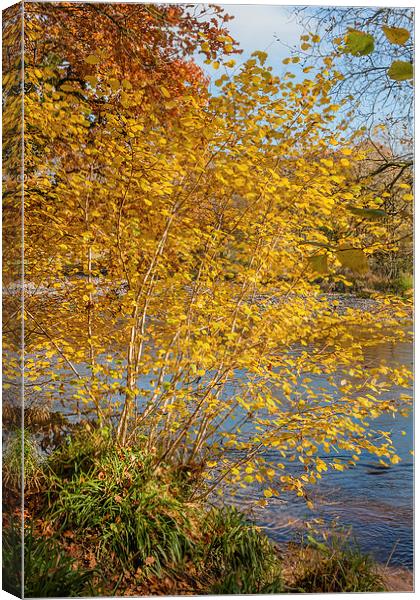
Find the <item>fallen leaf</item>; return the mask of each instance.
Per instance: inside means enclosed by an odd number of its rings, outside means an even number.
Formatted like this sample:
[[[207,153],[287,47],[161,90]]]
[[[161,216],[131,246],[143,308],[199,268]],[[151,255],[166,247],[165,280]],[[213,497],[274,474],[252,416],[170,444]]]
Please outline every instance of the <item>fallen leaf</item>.
[[[74,532],[70,530],[66,530],[68,531],[63,532],[63,536],[67,538],[73,539],[75,534],[74,533]]]
[[[97,566],[97,562],[96,557],[92,554],[91,553],[88,557],[88,563],[90,568],[94,568]]]

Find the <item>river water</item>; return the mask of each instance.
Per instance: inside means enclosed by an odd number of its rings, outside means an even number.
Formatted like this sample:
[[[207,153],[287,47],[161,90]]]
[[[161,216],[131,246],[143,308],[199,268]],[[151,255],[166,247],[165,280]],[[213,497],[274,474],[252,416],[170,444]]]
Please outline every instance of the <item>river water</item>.
[[[392,431],[394,444],[401,459],[400,463],[385,469],[378,466],[377,459],[367,454],[362,456],[356,467],[343,472],[333,471],[323,474],[322,480],[313,490],[314,510],[310,510],[302,499],[293,496],[269,499],[266,508],[255,507],[255,501],[261,498],[261,488],[252,486],[236,494],[234,502],[244,511],[249,510],[254,521],[276,542],[282,543],[301,536],[307,529],[305,523],[314,519],[322,519],[327,527],[335,523],[346,530],[351,529],[351,539],[355,539],[361,550],[370,553],[378,562],[413,568],[413,457],[411,453],[413,446],[413,417],[383,415],[374,422],[381,429]],[[365,358],[374,362],[385,359],[388,365],[404,364],[412,368],[413,354],[411,343],[383,344],[368,351]],[[402,392],[409,394],[409,390],[395,387],[390,393]]]

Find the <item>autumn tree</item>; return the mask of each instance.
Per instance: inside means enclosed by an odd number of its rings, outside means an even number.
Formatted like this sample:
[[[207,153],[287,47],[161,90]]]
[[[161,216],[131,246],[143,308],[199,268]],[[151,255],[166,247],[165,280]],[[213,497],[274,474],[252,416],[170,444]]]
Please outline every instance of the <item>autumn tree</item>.
[[[333,63],[338,75],[332,94],[338,103],[347,98],[345,116],[352,124],[352,128],[361,132],[359,146],[365,150],[366,159],[355,171],[356,177],[363,177],[366,185],[372,190],[377,189],[378,207],[386,211],[388,250],[384,249],[378,253],[374,272],[387,279],[390,286],[400,276],[412,272],[412,244],[413,228],[412,207],[413,159],[413,53],[414,49],[413,30],[413,11],[409,8],[387,8],[347,7],[343,8],[297,9],[299,19],[306,31],[301,37],[299,52],[303,61],[318,64],[324,60],[333,58]]]
[[[413,108],[413,64],[414,42],[413,34],[414,12],[412,8],[366,7],[346,7],[340,8],[324,7],[309,9],[297,9],[298,18],[306,31],[301,40],[301,49],[314,60],[333,55],[337,60],[337,67],[343,75],[335,84],[334,94],[341,98],[351,96],[358,116],[357,125],[373,126],[383,119],[394,124],[407,133],[412,130]]]
[[[295,83],[291,73],[280,80],[265,63],[267,54],[257,51],[238,71],[231,56],[219,56],[213,66],[222,73],[217,82],[220,92],[212,97],[205,86],[157,79],[153,94],[146,92],[142,80],[111,64],[102,47],[82,47],[77,49],[78,77],[62,83],[70,55],[40,65],[29,58],[25,73],[25,163],[26,286],[25,295],[27,402],[41,402],[108,427],[120,445],[133,444],[142,435],[157,465],[169,460],[184,465],[200,463],[209,485],[196,489],[195,495],[207,494],[227,480],[243,486],[257,479],[268,497],[276,491],[293,489],[300,495],[328,469],[343,470],[367,450],[385,461],[398,462],[388,431],[375,432],[374,419],[381,414],[407,410],[407,397],[386,397],[394,382],[408,387],[410,375],[406,368],[364,366],[364,350],[380,341],[404,338],[409,312],[405,302],[389,297],[377,299],[373,313],[339,307],[320,291],[319,280],[342,281],[341,266],[358,271],[367,270],[371,253],[383,243],[384,223],[368,219],[363,229],[354,227],[355,210],[376,210],[376,197],[351,175],[351,166],[362,157],[349,141],[343,124],[335,121],[336,105],[329,97],[337,76],[325,68]],[[320,372],[329,380],[328,389],[319,389],[312,383]],[[298,456],[302,467],[296,472],[288,467]],[[232,46],[223,33],[224,49],[231,55]],[[130,13],[145,6],[119,5]],[[207,53],[210,42],[204,41],[201,47]]]

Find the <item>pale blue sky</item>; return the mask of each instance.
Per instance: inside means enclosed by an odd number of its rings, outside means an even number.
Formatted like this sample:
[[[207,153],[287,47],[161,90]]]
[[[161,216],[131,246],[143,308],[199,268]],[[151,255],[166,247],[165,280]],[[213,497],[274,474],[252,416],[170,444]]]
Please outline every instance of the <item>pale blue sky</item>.
[[[269,46],[270,53],[280,54],[280,60],[288,55],[287,45],[292,46],[298,42],[302,31],[291,11],[288,7],[268,5],[222,5],[226,12],[236,18],[228,23],[232,36],[238,41],[248,54],[255,49],[264,50]],[[276,42],[275,38],[280,39],[283,43]]]
[[[268,5],[245,5],[225,5],[221,3],[226,12],[235,18],[227,23],[227,28],[234,39],[238,42],[243,50],[243,54],[233,56],[238,64],[243,62],[256,50],[262,50],[268,53],[267,65],[272,66],[275,74],[280,75],[286,71],[293,71],[295,66],[291,64],[286,66],[282,63],[283,59],[291,55],[291,49],[298,44],[302,30],[292,13],[291,7]],[[220,71],[216,71],[209,65],[204,65],[202,58],[197,60],[205,72],[213,81],[220,77]]]

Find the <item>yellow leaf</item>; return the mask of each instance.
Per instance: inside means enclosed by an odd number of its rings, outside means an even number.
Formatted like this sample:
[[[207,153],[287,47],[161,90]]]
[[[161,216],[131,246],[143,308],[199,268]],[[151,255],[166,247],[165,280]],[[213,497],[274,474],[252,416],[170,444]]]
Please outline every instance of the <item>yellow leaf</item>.
[[[405,194],[403,194],[402,199],[408,202],[413,200],[414,197],[413,194],[407,193]]]
[[[165,98],[170,98],[171,96],[171,95],[167,89],[163,85],[162,87],[161,85],[160,90],[162,94]]]
[[[92,87],[96,87],[97,83],[98,83],[98,79],[96,77],[92,76],[85,76],[85,79],[88,84]]]
[[[326,254],[320,254],[318,255],[312,256],[308,258],[310,268],[317,273],[323,275],[328,273],[328,262]]]
[[[383,24],[382,29],[386,37],[390,43],[398,45],[403,45],[407,42],[410,37],[410,33],[407,29],[403,28],[395,27],[389,27]]]
[[[66,83],[62,85],[61,84],[60,89],[62,91],[74,91],[75,89],[73,85],[69,83]]]
[[[336,252],[336,256],[343,267],[346,267],[357,273],[365,273],[368,269],[368,264],[366,256],[362,249],[354,248],[344,248]]]
[[[92,54],[85,58],[85,62],[89,64],[94,65],[98,64],[100,62],[100,58],[96,55]]]
[[[118,79],[114,78],[113,78],[109,80],[109,84],[111,88],[113,91],[117,91],[120,87],[120,83]]]

